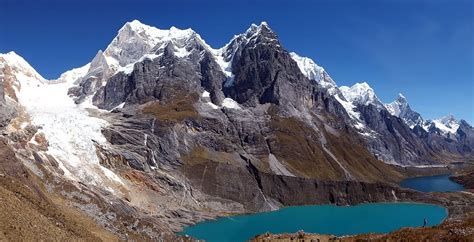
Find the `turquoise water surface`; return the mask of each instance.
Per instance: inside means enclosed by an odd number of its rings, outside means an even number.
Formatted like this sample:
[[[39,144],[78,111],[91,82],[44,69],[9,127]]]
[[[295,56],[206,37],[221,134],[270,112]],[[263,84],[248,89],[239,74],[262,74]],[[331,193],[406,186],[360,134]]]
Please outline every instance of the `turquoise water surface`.
[[[465,190],[463,186],[449,179],[449,174],[445,175],[427,176],[410,178],[403,180],[400,184],[401,187],[408,188],[424,192],[441,192],[456,191],[460,191]]]
[[[256,235],[267,232],[276,233],[289,233],[303,230],[310,233],[331,234],[339,236],[373,232],[382,233],[393,231],[403,227],[412,227],[423,226],[423,221],[426,217],[428,226],[437,225],[448,215],[445,208],[429,204],[409,203],[371,203],[351,206],[317,205],[288,207],[276,211],[260,213],[249,215],[243,215],[220,218],[216,220],[202,222],[185,228],[181,234],[186,234],[198,239],[202,239],[209,242],[245,241]]]

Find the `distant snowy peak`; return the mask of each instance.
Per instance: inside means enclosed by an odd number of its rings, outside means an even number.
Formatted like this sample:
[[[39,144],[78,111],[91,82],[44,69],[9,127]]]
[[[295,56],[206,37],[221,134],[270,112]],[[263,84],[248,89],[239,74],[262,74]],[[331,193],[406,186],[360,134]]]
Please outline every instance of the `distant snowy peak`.
[[[249,40],[249,42],[254,41],[256,41],[259,37],[263,38],[268,41],[278,41],[276,35],[270,27],[267,22],[263,21],[258,25],[257,25],[253,23],[247,30],[244,34],[245,38]]]
[[[422,127],[426,130],[428,131],[428,126],[429,126],[424,120],[420,114],[412,110],[407,100],[404,95],[400,93],[397,98],[393,102],[388,104],[384,104],[385,107],[388,111],[390,113],[394,116],[401,118],[410,128],[414,128],[417,124],[418,125]]]
[[[20,75],[24,75],[33,78],[37,80],[45,81],[45,78],[44,78],[22,57],[15,53],[15,52],[12,51],[5,54],[0,54],[0,68],[2,69],[2,73],[0,73],[1,74],[3,75],[8,74],[4,72],[13,72],[10,74]]]
[[[389,112],[390,113],[395,116],[399,117],[401,112],[405,109],[410,107],[409,106],[408,103],[405,97],[400,93],[397,98],[393,102],[386,104],[385,105],[385,106]]]
[[[448,115],[439,119],[433,120],[424,120],[422,116],[416,111],[412,110],[405,96],[400,93],[396,99],[392,102],[384,105],[387,110],[394,116],[401,118],[411,129],[418,125],[428,132],[433,128],[437,128],[443,134],[455,134],[460,126],[461,122],[456,119],[453,115]]]
[[[259,38],[270,41],[278,41],[276,35],[273,31],[269,26],[267,22],[263,21],[259,25],[252,23],[250,27],[243,33],[236,35],[231,39],[229,43],[224,46],[223,49],[235,49],[236,47],[243,46],[250,43],[255,43]]]
[[[367,106],[367,105],[371,104],[379,108],[384,108],[384,106],[380,101],[376,95],[373,89],[365,82],[361,83],[357,83],[355,84],[351,87],[343,86],[339,87],[339,89],[347,100],[357,105],[363,105]]]
[[[448,115],[446,116],[432,121],[436,127],[444,133],[447,133],[456,134],[457,131],[461,123],[461,122],[456,119],[453,115]]]
[[[291,51],[290,55],[292,58],[297,64],[300,70],[308,79],[316,81],[320,85],[325,88],[331,88],[336,87],[336,83],[332,80],[330,76],[325,72],[324,68],[323,68],[318,65],[311,59],[306,57],[302,57]]]

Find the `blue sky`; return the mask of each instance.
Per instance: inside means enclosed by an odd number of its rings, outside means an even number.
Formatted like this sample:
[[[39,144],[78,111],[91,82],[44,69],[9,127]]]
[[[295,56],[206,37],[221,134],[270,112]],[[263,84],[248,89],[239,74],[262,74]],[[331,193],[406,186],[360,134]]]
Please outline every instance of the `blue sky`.
[[[137,18],[144,23],[161,28],[177,27],[194,29],[213,47],[223,46],[234,35],[245,31],[251,23],[266,21],[279,36],[284,47],[301,55],[310,57],[326,69],[339,85],[351,85],[356,82],[366,81],[373,87],[381,100],[388,103],[400,92],[405,95],[414,109],[418,111],[426,118],[435,118],[451,113],[474,124],[474,6],[471,0],[376,0],[347,1],[343,0],[305,1],[225,1],[184,1],[106,0],[102,1],[50,0],[0,0],[0,52],[14,51],[21,55],[47,79],[57,78],[63,71],[80,66],[90,61],[99,49],[105,49],[118,30],[126,22]]]

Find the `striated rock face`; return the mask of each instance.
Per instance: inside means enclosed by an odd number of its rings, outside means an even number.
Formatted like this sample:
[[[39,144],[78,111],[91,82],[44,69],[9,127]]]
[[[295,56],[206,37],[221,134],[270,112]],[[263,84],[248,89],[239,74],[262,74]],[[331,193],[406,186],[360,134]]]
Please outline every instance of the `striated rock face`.
[[[420,114],[412,110],[406,98],[400,93],[397,98],[396,100],[391,103],[387,104],[385,104],[386,109],[394,116],[400,117],[410,128],[413,128],[418,125],[418,126],[422,126],[424,125],[424,121]]]
[[[9,105],[8,105],[5,97],[4,86],[3,78],[0,83],[0,128],[5,127],[9,122],[14,115],[14,111],[12,107]]]
[[[377,133],[377,137],[368,137],[367,141],[371,150],[377,158],[395,164],[400,163],[408,165],[411,164],[422,164],[424,163],[435,162],[431,156],[432,149],[421,139],[412,132],[412,131],[401,119],[391,115],[385,110],[380,110],[375,106],[371,105],[367,106],[361,105],[357,107],[361,114],[361,117],[369,128],[373,130]]]
[[[247,34],[251,36],[246,44],[238,46],[232,62],[232,68],[234,76],[233,82],[224,87],[224,93],[244,106],[248,106],[253,107],[259,104],[271,103],[284,105],[289,102],[300,101],[300,103],[293,103],[297,107],[302,107],[301,97],[297,97],[298,91],[310,89],[309,79],[308,81],[299,70],[295,60],[294,62],[287,51],[283,50],[274,32],[269,29],[267,25],[263,24]]]
[[[312,204],[333,204],[344,205],[361,203],[366,202],[404,200],[410,198],[413,194],[408,191],[400,191],[397,187],[382,183],[369,183],[353,181],[326,181],[273,174],[259,171],[251,162],[245,167],[236,167],[231,165],[216,163],[208,163],[185,168],[185,172],[192,184],[199,188],[207,194],[224,198],[242,203],[248,209],[252,211],[257,211],[275,209],[284,206],[288,206]]]
[[[193,93],[198,94],[202,86],[211,92],[211,98],[218,103],[223,97],[222,92],[218,92],[225,75],[218,71],[218,66],[203,46],[196,46],[191,54],[186,58],[180,58],[176,56],[173,50],[173,44],[170,43],[163,49],[156,52],[156,57],[151,60],[147,59],[142,62],[136,63],[132,72],[128,74],[121,72],[118,73],[108,80],[107,84],[98,91],[94,96],[93,101],[99,108],[112,109],[122,103],[133,104],[142,104],[154,100],[160,100],[164,102],[169,102],[177,96]]]
[[[84,101],[85,97],[94,93],[103,85],[102,83],[110,76],[112,71],[103,52],[100,49],[90,64],[89,68],[86,75],[82,77],[81,81],[78,86],[74,87],[69,90],[69,93],[75,96],[75,102],[80,103]]]
[[[474,151],[473,149],[474,145],[474,131],[473,127],[464,120],[461,120],[461,123],[459,127],[456,132],[458,136],[458,141],[460,142],[462,149],[461,147],[461,152],[470,153],[472,154]]]

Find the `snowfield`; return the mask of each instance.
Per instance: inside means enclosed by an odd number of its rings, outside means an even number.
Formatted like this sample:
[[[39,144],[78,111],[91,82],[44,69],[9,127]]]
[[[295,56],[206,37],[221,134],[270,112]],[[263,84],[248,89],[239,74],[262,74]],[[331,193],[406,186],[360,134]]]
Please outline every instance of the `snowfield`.
[[[62,83],[52,84],[20,80],[21,84],[21,88],[19,92],[19,101],[26,109],[31,118],[32,124],[42,127],[38,130],[44,134],[49,143],[48,153],[57,159],[68,178],[91,182],[95,185],[101,185],[104,178],[117,182],[122,183],[119,177],[115,175],[112,171],[100,166],[93,141],[102,145],[106,145],[106,140],[100,130],[108,124],[103,120],[98,118],[90,117],[84,107],[75,104],[71,98],[67,95],[67,91],[70,86],[70,83]]]
[[[2,55],[7,65],[12,66],[19,88],[15,88],[19,104],[24,107],[30,119],[31,124],[40,127],[38,132],[44,134],[49,144],[47,153],[53,156],[58,162],[66,177],[73,180],[84,181],[88,184],[99,185],[105,188],[116,185],[123,185],[122,180],[113,172],[99,164],[94,141],[102,145],[106,145],[106,140],[100,130],[108,124],[105,120],[89,116],[86,108],[95,107],[86,101],[81,105],[77,105],[67,94],[68,89],[73,85],[72,81],[77,74],[72,72],[68,75],[64,75],[57,81],[47,81],[41,76],[22,58],[12,52]],[[81,72],[83,68],[74,72]]]

